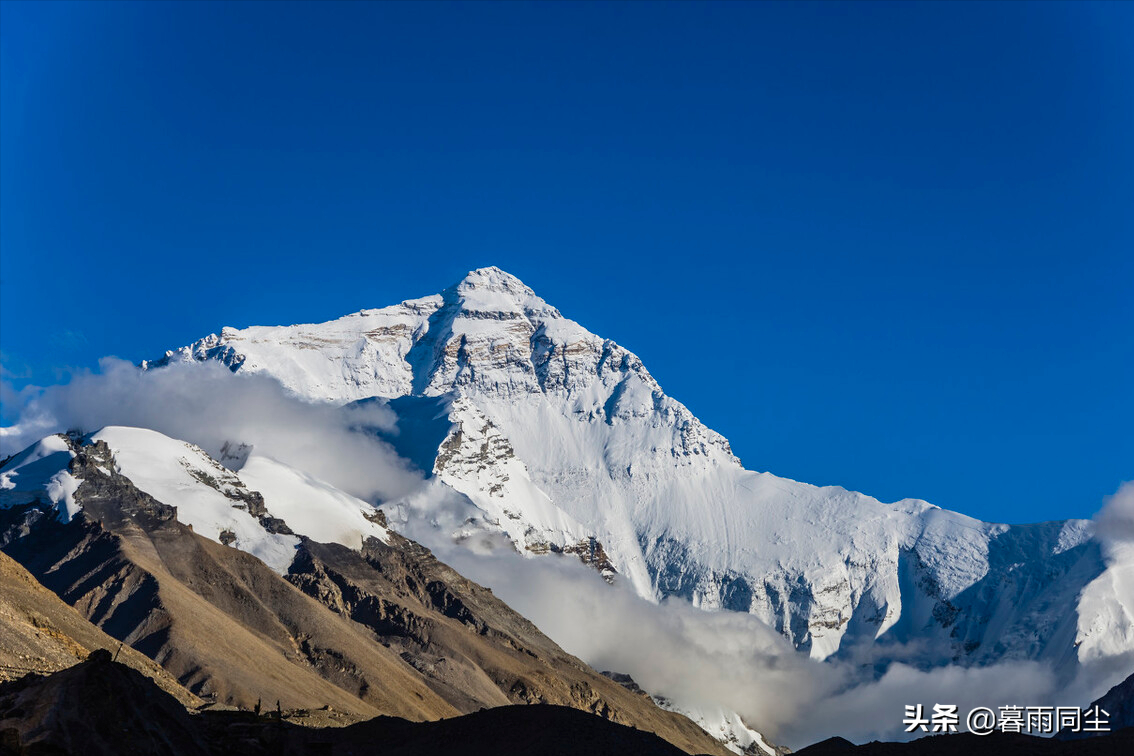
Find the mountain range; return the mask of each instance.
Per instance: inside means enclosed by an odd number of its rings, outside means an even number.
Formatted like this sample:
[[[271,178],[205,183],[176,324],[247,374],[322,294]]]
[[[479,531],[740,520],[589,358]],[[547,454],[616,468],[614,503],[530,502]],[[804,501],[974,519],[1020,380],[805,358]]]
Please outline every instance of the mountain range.
[[[575,560],[643,600],[756,618],[803,656],[819,662],[868,662],[880,671],[896,659],[923,669],[1033,661],[1048,665],[1064,686],[1086,668],[1104,670],[1095,695],[1129,674],[1134,652],[1134,544],[1105,538],[1087,519],[1017,525],[987,523],[913,499],[889,503],[837,487],[818,487],[746,468],[723,438],[666,393],[635,354],[568,319],[508,272],[485,267],[435,295],[312,325],[228,328],[138,366],[147,375],[205,363],[279,383],[290,397],[355,416],[352,432],[391,452],[420,483],[380,497],[274,458],[238,435],[210,450],[148,429],[117,426],[44,438],[5,463],[0,475],[0,547],[93,624],[152,658],[191,695],[246,708],[262,697],[294,707],[331,706],[361,719],[383,713],[424,721],[511,703],[545,702],[578,708],[653,732],[688,752],[773,752],[758,723],[710,702],[682,700],[681,690],[639,690],[591,670],[491,593],[438,560],[427,546],[458,549],[464,564],[516,553],[528,560]],[[216,631],[226,635],[227,648],[209,642]]]

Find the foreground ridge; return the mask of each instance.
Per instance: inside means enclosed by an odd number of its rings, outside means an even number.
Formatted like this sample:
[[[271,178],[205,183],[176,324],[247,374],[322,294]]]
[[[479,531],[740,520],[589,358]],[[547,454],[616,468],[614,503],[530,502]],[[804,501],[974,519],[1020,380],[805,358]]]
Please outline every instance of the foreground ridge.
[[[110,651],[95,651],[88,660],[46,677],[28,676],[18,681],[0,684],[0,724],[5,752],[19,756],[58,753],[92,756],[145,753],[157,756],[209,756],[238,753],[251,756],[322,752],[354,755],[408,756],[502,754],[554,756],[581,753],[615,756],[630,753],[646,756],[677,756],[686,753],[658,737],[566,706],[504,706],[433,722],[421,723],[384,716],[341,728],[308,728],[292,723],[295,712],[258,714],[250,711],[205,711],[192,715],[143,675],[111,660]]]

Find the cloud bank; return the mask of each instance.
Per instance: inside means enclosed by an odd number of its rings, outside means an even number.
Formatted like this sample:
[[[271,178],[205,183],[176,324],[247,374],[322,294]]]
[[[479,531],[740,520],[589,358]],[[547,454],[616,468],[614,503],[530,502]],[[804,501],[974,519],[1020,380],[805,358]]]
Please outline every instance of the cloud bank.
[[[1071,684],[1061,684],[1050,665],[1033,661],[1008,661],[985,667],[946,666],[923,670],[894,659],[917,657],[919,648],[890,645],[856,649],[843,660],[814,661],[795,651],[781,635],[752,615],[729,612],[705,612],[679,600],[651,604],[624,587],[606,585],[596,573],[569,557],[532,559],[502,550],[487,556],[475,555],[436,536],[437,531],[421,528],[412,534],[467,577],[486,585],[564,648],[597,669],[629,673],[646,691],[669,698],[680,708],[705,709],[721,706],[739,713],[747,723],[777,743],[797,749],[835,735],[860,743],[875,739],[906,740],[925,733],[905,734],[902,722],[905,705],[956,704],[963,713],[978,706],[1086,705],[1113,674],[1113,669],[1085,669]]]
[[[1095,518],[1096,537],[1105,544],[1134,543],[1134,481],[1128,481],[1121,484],[1117,492],[1104,500],[1104,505]]]
[[[196,444],[216,458],[225,442],[247,443],[257,452],[303,470],[365,500],[376,501],[402,496],[421,485],[421,476],[387,444],[376,437],[370,429],[393,430],[397,417],[381,403],[342,406],[313,404],[290,395],[276,380],[263,375],[236,375],[218,363],[180,363],[145,372],[123,359],[105,358],[97,372],[77,373],[68,384],[20,394],[25,403],[17,426],[1,429],[0,454],[7,457],[48,434],[75,428],[90,432],[111,424],[148,428]]]

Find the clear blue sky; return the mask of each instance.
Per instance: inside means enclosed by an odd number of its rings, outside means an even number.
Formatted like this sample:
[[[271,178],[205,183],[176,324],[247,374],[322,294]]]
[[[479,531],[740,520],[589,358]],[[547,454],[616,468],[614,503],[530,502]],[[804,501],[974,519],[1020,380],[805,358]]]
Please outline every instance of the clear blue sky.
[[[514,273],[567,315],[637,352],[668,392],[729,438],[747,466],[819,484],[840,484],[890,500],[913,495],[987,519],[1023,521],[1090,515],[1134,466],[1134,3],[626,4],[3,3],[0,7],[0,349],[9,386],[52,383],[106,355],[144,359],[226,326],[317,321],[438,291],[471,268],[494,264]]]

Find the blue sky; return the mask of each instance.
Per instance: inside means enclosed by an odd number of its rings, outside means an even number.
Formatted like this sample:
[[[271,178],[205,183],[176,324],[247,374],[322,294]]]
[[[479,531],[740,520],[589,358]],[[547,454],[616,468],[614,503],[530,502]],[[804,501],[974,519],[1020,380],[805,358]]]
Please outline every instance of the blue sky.
[[[727,438],[747,466],[814,483],[843,485],[890,500],[913,495],[987,519],[1025,521],[1089,515],[1134,469],[1134,3],[1115,3],[282,4],[4,2],[0,7],[0,346],[8,389],[57,382],[109,355],[142,360],[226,326],[319,321],[441,290],[471,268],[495,264],[517,275],[568,316],[637,352],[666,389]],[[3,415],[11,423],[19,407],[8,390]]]

